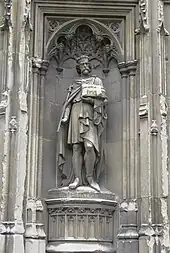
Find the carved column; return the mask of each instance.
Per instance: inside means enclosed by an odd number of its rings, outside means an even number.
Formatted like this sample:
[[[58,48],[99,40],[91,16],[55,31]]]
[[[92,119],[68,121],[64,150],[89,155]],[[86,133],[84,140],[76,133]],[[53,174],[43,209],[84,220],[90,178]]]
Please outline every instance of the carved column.
[[[13,84],[13,72],[12,68],[13,60],[13,40],[12,35],[13,31],[12,26],[12,19],[11,15],[12,5],[11,1],[2,3],[1,4],[3,14],[3,18],[0,25],[1,48],[0,55],[1,60],[0,73],[0,141],[1,145],[0,150],[0,190],[1,194],[0,209],[0,247],[2,253],[6,251],[6,244],[5,246],[7,228],[3,222],[8,220],[8,211],[7,213],[8,200],[9,173],[10,149],[10,135],[9,124],[11,117],[11,92]]]
[[[28,119],[27,114],[27,90],[25,89],[26,83],[26,78],[25,67],[29,65],[29,60],[26,64],[25,57],[26,43],[24,17],[24,2],[18,8],[18,1],[4,1],[4,22],[0,28],[3,30],[4,38],[3,42],[4,46],[4,53],[2,58],[3,64],[2,71],[3,73],[1,91],[3,91],[1,98],[1,121],[3,119],[4,137],[3,143],[4,143],[3,151],[1,177],[2,175],[1,215],[0,219],[1,221],[1,234],[2,232],[0,243],[1,252],[24,252],[24,227],[23,223],[24,205],[23,206],[24,199],[26,168],[27,131],[27,123]]]
[[[143,14],[141,19],[140,36],[140,90],[140,107],[139,111],[140,121],[140,193],[141,197],[140,206],[140,225],[139,236],[140,234],[139,252],[143,252],[144,248],[151,252],[159,252],[162,250],[168,251],[167,242],[169,239],[168,224],[167,201],[168,191],[166,185],[168,184],[167,163],[167,126],[166,119],[167,115],[166,102],[166,90],[165,69],[165,59],[164,36],[168,34],[164,27],[163,8],[163,2],[159,0],[154,1],[142,1],[146,3],[144,5],[140,0],[140,7]],[[148,72],[149,68],[153,72]]]
[[[41,191],[42,169],[42,156],[43,142],[42,138],[43,134],[43,125],[44,103],[44,81],[46,73],[48,66],[48,61],[35,60],[33,64],[33,86],[35,90],[33,88],[30,98],[30,103],[32,112],[34,112],[34,116],[33,116],[30,128],[30,134],[32,131],[32,138],[30,138],[30,163],[28,164],[29,168],[28,192],[29,197],[27,201],[27,218],[25,238],[26,238],[26,252],[31,253],[34,247],[35,252],[45,252],[45,240],[46,236],[44,232],[43,206],[41,199]],[[37,157],[32,156],[32,147],[35,150]]]
[[[127,96],[128,98],[127,89],[127,84],[128,70],[125,62],[119,64],[119,69],[121,74],[122,82],[122,98],[123,102],[122,111],[122,120],[123,130],[122,128],[123,134],[122,153],[123,164],[122,165],[122,194],[123,198],[126,198],[127,196],[127,191],[128,181],[129,179],[127,173],[127,161],[128,157],[127,140]]]
[[[1,156],[1,162],[0,169],[2,177],[1,178],[1,201],[0,206],[1,204],[0,219],[0,244],[1,252],[4,253],[5,251],[5,246],[6,234],[5,236],[6,231],[6,227],[3,222],[8,219],[7,218],[7,208],[8,196],[9,168],[9,155],[10,133],[8,128],[9,124],[9,112],[10,114],[9,93],[6,91],[1,94],[0,113],[0,122],[2,129],[0,137],[1,139],[1,152],[0,150]]]
[[[138,207],[136,203],[136,200],[129,200],[131,201],[125,200],[120,203],[120,231],[118,235],[118,244],[117,251],[118,253],[129,252],[138,252],[139,242],[138,243],[139,235],[137,231],[137,217]]]
[[[137,153],[138,147],[138,131],[137,124],[138,120],[137,107],[137,89],[138,89],[135,77],[136,76],[137,62],[136,60],[132,60],[134,61],[130,61],[127,63],[127,67],[129,74],[129,124],[129,148],[128,146],[129,154],[129,166],[130,164],[129,171],[129,197],[134,200],[137,196],[137,183],[138,163],[138,151]]]
[[[40,87],[39,96],[40,102],[39,119],[39,135],[38,152],[38,162],[37,167],[38,165],[37,176],[38,180],[37,189],[37,197],[41,198],[42,184],[41,186],[42,174],[42,169],[43,153],[42,155],[43,149],[43,129],[44,121],[43,123],[44,117],[44,102],[45,104],[44,95],[44,86],[45,78],[48,67],[48,61],[43,60],[41,65],[40,76]]]
[[[152,214],[153,220],[153,224],[156,239],[155,240],[155,245],[158,239],[159,243],[155,246],[158,250],[162,250],[169,251],[170,249],[169,243],[170,239],[169,235],[169,231],[170,223],[169,225],[168,204],[168,196],[169,192],[168,187],[169,176],[168,175],[169,171],[168,166],[168,140],[167,117],[167,85],[166,77],[165,36],[168,36],[169,34],[165,27],[164,18],[164,5],[162,0],[157,0],[152,8],[152,16],[155,18],[152,20],[153,40],[157,43],[153,43],[153,55],[152,53],[153,61],[158,63],[153,65],[153,72],[157,73],[157,77],[153,74],[153,103],[154,103],[152,124],[151,127],[151,131],[153,144],[153,151],[156,155],[153,160],[153,179],[154,177],[153,186],[154,196],[152,205],[157,211],[155,216],[155,209]]]
[[[120,204],[120,230],[118,236],[118,252],[130,252],[137,251],[138,247],[138,240],[139,236],[137,230],[137,218],[138,206],[136,201],[137,193],[137,178],[138,162],[137,149],[138,151],[137,142],[138,135],[137,126],[137,86],[135,76],[136,75],[137,61],[135,60],[127,63],[123,63],[119,64],[119,68],[122,75],[122,84],[124,88],[122,89],[123,103],[123,145],[122,149],[123,153],[123,159],[125,154],[125,159],[123,163],[123,199]]]
[[[40,71],[42,60],[37,58],[34,58],[32,64],[32,72],[33,70],[32,82],[30,88],[30,96],[29,100],[30,108],[29,132],[29,136],[28,157],[28,164],[29,172],[28,178],[29,178],[27,182],[28,184],[27,188],[28,190],[28,196],[33,198],[36,197],[36,192],[37,188],[36,184],[37,176],[38,153],[38,148],[39,128],[39,99],[40,79]]]
[[[26,219],[27,219],[26,225],[25,238],[25,252],[28,253],[32,253],[33,250],[38,253],[41,252],[45,252],[45,240],[46,236],[44,232],[43,209],[42,203],[41,200],[37,199],[38,200],[32,199],[28,199],[27,204],[27,215]]]
[[[42,144],[39,138],[39,131],[42,135],[42,126],[40,126],[40,122],[42,125],[42,112],[43,108],[41,103],[44,101],[39,99],[41,94],[43,100],[44,92],[44,78],[46,69],[46,64],[40,59],[34,57],[32,64],[32,82],[30,88],[30,96],[29,100],[30,108],[29,134],[28,157],[28,162],[27,191],[26,224],[25,240],[26,244],[26,252],[31,253],[33,248],[37,252],[45,252],[45,237],[43,221],[42,216],[43,210],[43,206],[41,200],[41,164],[38,160],[40,156],[42,159],[41,151],[42,153],[42,145],[39,149],[39,144]]]
[[[147,251],[147,235],[142,234],[141,231],[144,225],[149,223],[149,211],[151,208],[150,198],[151,194],[150,190],[151,170],[150,162],[151,152],[151,148],[150,144],[151,138],[149,130],[150,125],[152,117],[152,99],[151,95],[152,91],[152,77],[150,72],[148,72],[148,69],[152,69],[151,60],[150,62],[151,52],[151,39],[150,22],[150,18],[149,11],[150,13],[151,3],[148,1],[139,1],[140,19],[140,25],[138,33],[140,37],[140,51],[139,55],[140,59],[140,106],[139,110],[140,124],[140,176],[140,193],[141,199],[139,207],[140,207],[139,214],[140,227],[139,236],[139,252],[141,253],[145,248]]]

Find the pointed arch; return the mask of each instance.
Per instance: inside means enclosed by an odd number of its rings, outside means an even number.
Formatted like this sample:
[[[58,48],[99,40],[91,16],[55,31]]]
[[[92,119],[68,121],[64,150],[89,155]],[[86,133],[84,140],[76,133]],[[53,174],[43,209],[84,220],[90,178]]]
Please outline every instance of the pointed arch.
[[[49,39],[45,47],[44,54],[44,59],[48,59],[49,57],[49,53],[52,48],[53,44],[60,36],[65,35],[67,30],[67,36],[75,34],[76,30],[81,26],[84,25],[89,26],[92,31],[93,35],[95,35],[97,39],[101,39],[98,37],[103,36],[107,41],[107,38],[110,42],[110,47],[112,50],[112,55],[117,61],[118,62],[122,62],[124,59],[124,52],[118,39],[109,27],[96,20],[88,18],[80,18],[69,21],[68,21],[61,25],[57,27]]]

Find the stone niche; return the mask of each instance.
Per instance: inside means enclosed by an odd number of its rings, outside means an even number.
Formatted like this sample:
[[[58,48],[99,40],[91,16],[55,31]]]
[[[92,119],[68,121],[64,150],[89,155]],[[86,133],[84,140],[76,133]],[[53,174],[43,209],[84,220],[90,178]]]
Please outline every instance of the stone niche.
[[[56,186],[61,186],[61,181],[59,176],[56,172],[56,144],[57,140],[56,131],[59,119],[61,114],[63,103],[67,94],[67,89],[77,76],[76,67],[76,58],[83,54],[88,54],[92,67],[92,74],[101,78],[108,96],[108,117],[106,129],[104,134],[105,164],[104,173],[101,174],[101,184],[106,185],[107,183],[107,188],[118,195],[121,193],[121,175],[120,170],[121,166],[122,138],[122,110],[121,77],[117,62],[122,62],[122,52],[121,45],[119,41],[122,37],[121,28],[122,24],[120,19],[104,24],[98,21],[91,19],[77,19],[65,22],[60,20],[49,19],[47,23],[50,27],[48,35],[49,36],[46,48],[49,60],[49,66],[47,71],[45,84],[44,119],[44,129],[43,138],[44,142],[43,163],[43,195],[45,196],[49,189]],[[68,148],[66,166],[68,170],[68,175],[70,172],[71,154]],[[113,185],[113,180],[116,176],[117,178]],[[66,179],[65,184],[68,184]]]
[[[121,190],[120,179],[119,181],[120,173],[122,127],[121,123],[122,109],[121,84],[121,77],[118,64],[122,59],[122,49],[119,41],[122,35],[120,27],[122,25],[120,20],[104,24],[97,20],[81,18],[69,21],[48,19],[47,23],[50,28],[48,33],[46,50],[49,62],[49,66],[47,71],[45,84],[44,123],[44,155],[43,153],[44,168],[48,168],[48,170],[43,169],[43,188],[48,194],[46,202],[48,213],[48,222],[47,226],[48,236],[47,252],[92,252],[96,251],[105,252],[115,252],[114,239],[114,229],[115,211],[117,204],[116,196],[113,193],[116,188]],[[78,187],[77,189],[72,191],[67,187],[71,174],[70,169],[72,165],[71,160],[72,150],[66,149],[66,159],[65,168],[67,177],[62,181],[56,165],[56,153],[57,139],[56,132],[64,101],[67,94],[67,90],[70,85],[77,76],[76,67],[76,59],[82,55],[88,55],[92,68],[92,75],[95,75],[101,79],[108,95],[108,104],[107,108],[108,120],[103,134],[104,144],[104,166],[99,178],[99,183],[102,191],[99,193],[87,186]],[[114,180],[117,172],[119,175],[117,178],[118,181]]]

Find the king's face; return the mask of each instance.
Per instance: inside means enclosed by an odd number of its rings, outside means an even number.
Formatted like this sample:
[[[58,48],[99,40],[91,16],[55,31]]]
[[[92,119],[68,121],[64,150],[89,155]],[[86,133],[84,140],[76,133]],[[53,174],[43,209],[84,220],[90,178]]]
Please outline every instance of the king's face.
[[[88,60],[86,60],[82,62],[81,61],[80,66],[81,74],[84,76],[88,76],[90,72],[90,68]]]

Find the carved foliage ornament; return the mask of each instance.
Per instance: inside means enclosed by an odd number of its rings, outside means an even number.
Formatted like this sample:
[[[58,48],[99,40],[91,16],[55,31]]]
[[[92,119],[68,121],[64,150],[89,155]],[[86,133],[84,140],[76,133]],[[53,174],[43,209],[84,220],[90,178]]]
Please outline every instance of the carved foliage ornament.
[[[97,209],[87,208],[77,207],[72,208],[70,207],[61,207],[57,208],[50,208],[49,207],[48,212],[50,216],[54,216],[64,214],[79,214],[83,215],[82,214],[86,215],[95,214],[107,216],[112,217],[113,215],[113,211],[112,209],[108,209],[96,208]]]
[[[109,21],[103,21],[102,19],[102,23],[104,23],[111,31],[117,38],[119,41],[121,45],[123,41],[121,40],[123,39],[122,36],[122,29],[123,31],[122,26],[123,22],[122,19],[117,19],[113,20],[111,22]],[[101,22],[101,20],[97,20],[100,22]]]
[[[8,106],[9,102],[9,93],[10,92],[6,91],[4,92],[3,92],[1,96],[2,96],[2,98],[0,104],[0,116],[5,115],[6,107]]]
[[[9,129],[11,133],[15,133],[17,129],[17,125],[16,116],[11,116],[11,119],[9,123]]]
[[[158,1],[158,26],[157,31],[160,32],[162,31],[165,36],[168,36],[169,34],[169,33],[166,29],[164,25],[164,5],[162,1],[160,1],[162,0]]]
[[[54,42],[49,53],[49,58],[54,57],[56,60],[59,67],[62,67],[63,63],[68,59],[72,59],[76,60],[76,58],[82,55],[88,55],[91,60],[96,59],[102,63],[104,69],[107,69],[110,62],[112,58],[118,58],[118,51],[115,45],[111,42],[110,38],[99,30],[95,29],[94,31],[87,25],[79,25],[76,29],[72,29],[72,27],[66,30],[59,35]]]
[[[30,15],[31,9],[31,0],[26,0],[25,3],[24,18],[24,22],[23,20],[24,25],[29,27],[30,31],[32,31],[32,27]]]
[[[48,21],[48,28],[49,26],[48,31],[48,40],[52,34],[55,30],[57,28],[64,23],[64,20],[60,19],[52,18],[48,18],[47,23]]]
[[[149,27],[148,12],[148,0],[139,0],[139,5],[140,21],[140,28],[136,30],[138,31],[136,32],[140,32],[137,30],[140,30],[141,26],[142,26],[145,32],[148,32],[149,31]]]
[[[120,23],[122,22],[118,21],[120,22],[116,21],[111,23],[110,22],[109,27],[117,37],[120,41],[120,30],[121,32]]]
[[[151,135],[156,136],[157,136],[158,132],[159,131],[158,126],[156,122],[156,120],[152,120],[152,123],[150,131],[151,131]]]
[[[3,20],[2,25],[0,23],[0,29],[3,30],[4,30],[10,27],[11,26],[12,26],[11,18],[11,14],[12,0],[4,0],[4,16]]]

